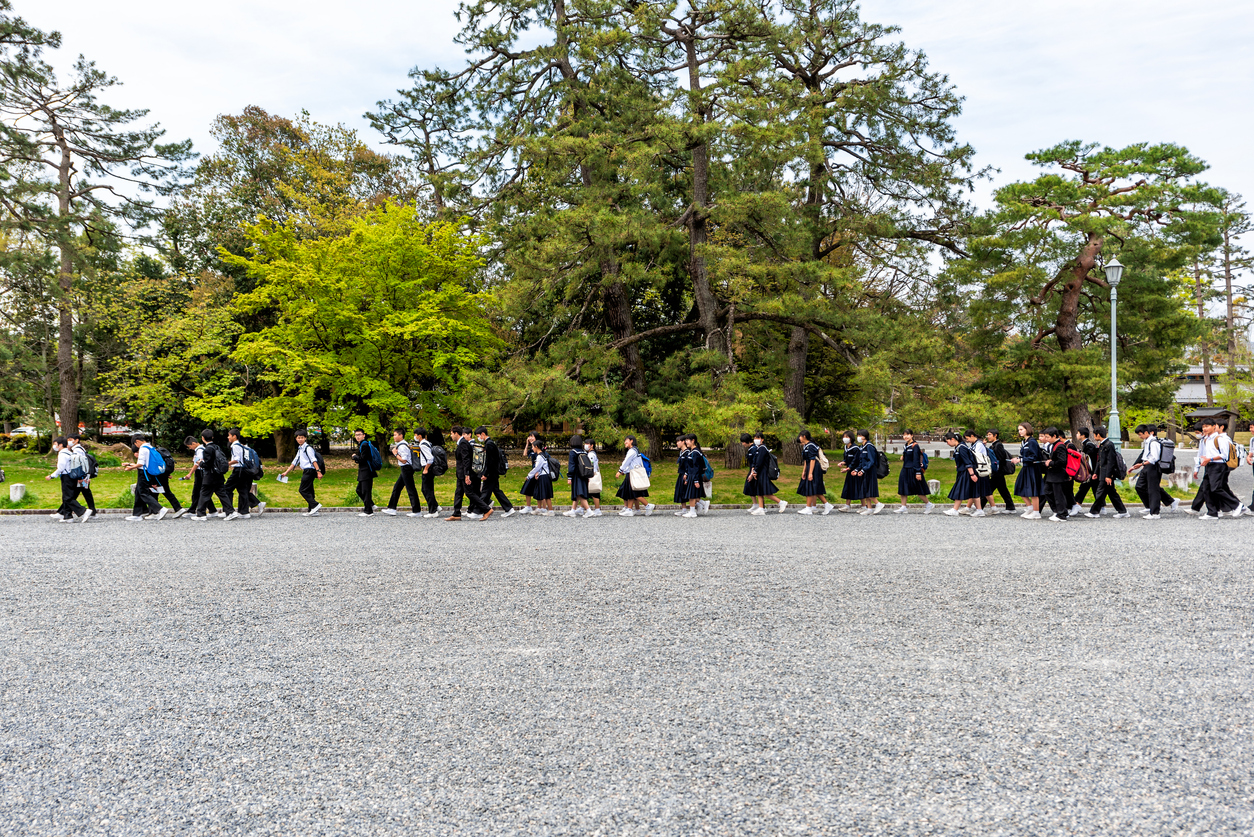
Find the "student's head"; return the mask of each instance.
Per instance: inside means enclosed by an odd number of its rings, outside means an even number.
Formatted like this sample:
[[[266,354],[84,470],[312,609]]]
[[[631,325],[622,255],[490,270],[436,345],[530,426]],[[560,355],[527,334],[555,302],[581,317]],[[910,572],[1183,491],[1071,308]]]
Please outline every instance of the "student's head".
[[[1088,440],[1091,436],[1091,432],[1089,428],[1085,427],[1081,427],[1077,432],[1078,436],[1083,439]]]
[[[845,431],[842,435],[842,440],[845,447],[850,447],[854,445],[856,440],[856,434],[852,431]]]
[[[404,428],[395,428],[393,431],[393,438],[394,442],[398,442],[404,440],[406,432]]]
[[[52,443],[53,448],[58,451],[68,446],[68,441],[66,437],[55,437]]]
[[[747,446],[753,444],[753,438],[750,434],[746,433],[742,433],[740,437],[741,444]]]
[[[307,431],[302,429],[295,432],[294,437],[298,445],[302,445],[306,443],[308,439],[308,435]]]
[[[1017,427],[1017,431],[1020,437],[1026,439],[1030,438],[1033,433],[1033,427],[1031,423],[1027,422],[1022,422]]]
[[[595,441],[590,438],[585,438],[583,444],[585,450],[591,452],[595,450]]]
[[[758,431],[753,434],[753,439],[755,444],[761,445],[764,440],[764,435],[763,431]]]
[[[869,429],[864,428],[857,431],[857,439],[860,444],[865,444],[871,437]]]
[[[483,440],[488,436],[488,430],[486,426],[482,425],[476,427],[474,431],[475,436]]]
[[[542,452],[547,448],[545,441],[541,438],[536,438],[532,444],[533,448],[538,452]]]
[[[1103,440],[1107,437],[1108,433],[1106,428],[1098,426],[1098,427],[1093,428],[1093,433],[1095,437],[1099,440]]]
[[[360,443],[366,439],[366,433],[364,429],[359,427],[354,430],[354,438]]]
[[[914,436],[914,431],[911,429],[905,429],[902,434],[904,439],[908,441],[912,441]]]
[[[233,442],[237,441],[241,437],[242,433],[241,429],[239,427],[235,427],[228,430],[228,438]]]
[[[947,431],[943,437],[944,442],[951,447],[959,446],[960,442],[958,435],[951,431]]]
[[[140,432],[142,433],[136,433],[132,435],[132,448],[136,450],[148,442],[148,434]]]
[[[635,436],[629,434],[624,437],[624,448],[635,448],[637,445],[637,440]]]
[[[68,445],[69,444],[76,444],[80,442],[82,435],[80,431],[73,431],[66,435]]]
[[[189,436],[184,439],[184,446],[190,449],[194,449],[199,446],[199,441],[193,436]],[[296,437],[299,441],[301,434],[297,433]]]
[[[528,444],[534,442],[538,435],[533,431],[528,434],[526,438]]]
[[[978,433],[973,429],[968,429],[963,432],[963,437],[968,443],[976,441],[978,438]]]
[[[688,434],[688,440],[690,448],[696,450],[700,450],[700,446],[698,441],[698,437],[694,434]]]
[[[573,449],[580,449],[583,447],[584,441],[581,434],[575,434],[570,437],[569,446]]]
[[[804,429],[799,432],[798,437],[799,442],[803,444],[807,444],[811,442],[812,438],[810,433],[808,430]]]
[[[215,437],[214,432],[210,429],[204,429],[201,434],[201,438],[203,442],[208,443],[212,443]]]
[[[427,438],[427,429],[424,427],[417,427],[414,431],[414,437],[421,440]]]
[[[993,428],[986,430],[985,438],[988,442],[1000,441],[1000,430]]]
[[[1043,435],[1052,440],[1055,440],[1062,437],[1058,427],[1050,426],[1045,428],[1042,432]]]

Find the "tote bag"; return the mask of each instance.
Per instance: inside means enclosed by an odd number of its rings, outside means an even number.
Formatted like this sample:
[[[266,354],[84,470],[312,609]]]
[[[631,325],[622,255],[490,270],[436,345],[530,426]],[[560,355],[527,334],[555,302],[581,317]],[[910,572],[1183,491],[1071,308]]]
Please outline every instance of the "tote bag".
[[[629,474],[630,487],[635,491],[643,491],[650,488],[650,479],[647,473],[643,467],[632,468]]]

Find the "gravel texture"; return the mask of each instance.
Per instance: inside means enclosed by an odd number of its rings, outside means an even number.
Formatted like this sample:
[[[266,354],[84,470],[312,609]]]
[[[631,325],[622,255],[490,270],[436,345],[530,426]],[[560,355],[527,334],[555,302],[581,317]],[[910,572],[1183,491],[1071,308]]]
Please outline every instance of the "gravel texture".
[[[129,834],[614,834],[1248,834],[1254,827],[1252,519],[1040,522],[913,515],[801,517],[722,512],[694,521],[672,517],[464,521],[276,515],[241,522],[52,525],[39,518],[0,518],[0,835]]]

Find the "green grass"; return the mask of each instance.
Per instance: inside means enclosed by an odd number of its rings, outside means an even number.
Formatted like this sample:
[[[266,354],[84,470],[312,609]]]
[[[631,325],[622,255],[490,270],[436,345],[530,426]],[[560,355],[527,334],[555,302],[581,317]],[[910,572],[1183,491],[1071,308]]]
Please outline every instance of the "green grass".
[[[47,508],[59,505],[59,486],[42,479],[55,468],[53,456],[33,456],[11,452],[0,452],[0,466],[5,470],[7,483],[25,483],[28,495],[19,505],[10,503],[4,485],[0,483],[0,508]],[[328,459],[328,474],[314,486],[320,502],[326,507],[360,505],[355,493],[356,465],[338,453]],[[134,499],[127,487],[135,483],[135,475],[118,466],[105,467],[102,460],[99,475],[91,484],[99,507],[130,508]],[[304,507],[298,492],[300,474],[294,471],[286,485],[274,479],[284,467],[267,460],[264,475],[258,487],[260,497],[273,507]],[[742,493],[745,471],[728,472],[718,469],[720,457],[716,452],[711,458],[716,467],[713,504],[735,504],[749,501]],[[655,462],[652,495],[656,501],[670,503],[675,479],[674,460]],[[948,503],[947,495],[956,475],[952,460],[932,459],[927,475],[942,482],[940,491],[931,498],[934,502]],[[781,465],[780,497],[791,502],[805,502],[796,492],[802,467]],[[615,504],[617,458],[603,454],[602,468],[606,483],[602,499],[608,504]],[[399,471],[386,467],[375,481],[374,496],[376,502],[386,504]],[[900,456],[889,456],[892,468],[889,476],[880,482],[880,493],[885,502],[895,501]],[[511,498],[517,499],[527,468],[517,464],[501,480],[502,487]],[[840,455],[834,452],[828,454],[834,465],[826,476],[829,500],[837,503],[844,480],[836,467]],[[436,498],[442,506],[451,506],[454,490],[453,471],[436,480]],[[189,502],[193,481],[180,481],[175,477],[170,486],[185,506]],[[564,479],[555,488],[555,506],[562,506],[568,496]],[[1119,491],[1126,501],[1138,502],[1133,488],[1122,484]],[[178,459],[176,475],[183,475],[190,467],[190,459]],[[911,498],[913,503],[923,503],[923,498]],[[1188,496],[1172,489],[1173,496]],[[407,503],[407,497],[402,493],[401,504]]]

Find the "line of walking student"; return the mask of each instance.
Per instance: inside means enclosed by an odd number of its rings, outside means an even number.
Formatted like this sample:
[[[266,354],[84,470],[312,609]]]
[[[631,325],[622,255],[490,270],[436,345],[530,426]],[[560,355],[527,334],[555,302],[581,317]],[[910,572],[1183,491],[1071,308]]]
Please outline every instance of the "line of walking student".
[[[1103,427],[1079,429],[1075,443],[1052,425],[1036,434],[1030,422],[1018,424],[1019,456],[1009,455],[997,431],[946,433],[942,439],[950,447],[957,474],[944,515],[981,517],[1017,511],[1013,497],[1021,498],[1024,519],[1038,520],[1047,505],[1051,521],[1062,522],[1076,516],[1099,518],[1109,502],[1117,519],[1130,517],[1115,485],[1134,473],[1144,519],[1159,520],[1164,507],[1176,512],[1182,504],[1162,487],[1162,477],[1175,469],[1175,443],[1159,438],[1155,426],[1139,425],[1134,430],[1143,447],[1130,467]],[[123,467],[136,473],[134,505],[127,522],[188,515],[192,521],[249,519],[253,510],[265,511],[252,490],[262,471],[258,454],[242,442],[240,428],[231,428],[223,451],[211,429],[184,441],[193,463],[181,480],[194,479],[190,506],[184,508],[168,484],[176,466],[170,453],[139,432],[131,438],[136,461]],[[509,462],[485,426],[450,429],[455,487],[453,506],[445,521],[485,520],[496,514],[553,516],[563,467],[534,432],[525,441],[530,468],[521,489],[524,505],[515,506],[499,485]],[[398,515],[402,493],[408,501],[408,517],[437,518],[444,513],[435,499],[435,479],[449,471],[448,454],[420,427],[407,439],[405,427],[393,430],[390,450],[399,468],[387,507],[375,508],[372,486],[382,467],[382,454],[358,427],[351,459],[357,464],[357,494],[364,506],[359,516]],[[880,497],[880,480],[888,475],[888,461],[872,443],[869,429],[843,433],[843,453],[836,470],[843,478],[838,505],[829,500],[825,477],[831,464],[808,430],[798,434],[803,463],[797,493],[806,499],[798,513],[827,515],[834,511],[876,515],[886,508]],[[1208,520],[1250,512],[1229,487],[1229,475],[1239,464],[1239,448],[1216,419],[1203,419],[1195,475],[1200,487],[1187,512]],[[53,440],[58,463],[47,479],[61,479],[62,503],[52,517],[59,522],[85,521],[98,513],[90,487],[97,464],[76,433]],[[691,519],[709,513],[715,471],[693,433],[678,437],[679,453],[672,501],[680,507],[675,515]],[[603,475],[593,440],[571,435],[565,461],[570,517],[601,517]],[[778,497],[779,466],[761,432],[740,436],[748,469],[742,493],[752,499],[749,515],[765,515],[768,500],[783,514],[790,504]],[[613,477],[620,479],[616,495],[625,505],[619,516],[652,515],[652,464],[631,434],[623,440],[625,454]],[[907,514],[911,498],[923,497],[923,515],[935,511],[927,476],[930,458],[907,429],[897,482],[898,514]],[[304,431],[298,431],[296,456],[278,479],[300,470],[299,494],[307,505],[306,516],[320,515],[316,484],[327,475],[325,462]],[[1091,491],[1093,501],[1086,512],[1083,504]],[[1006,481],[1018,472],[1012,490]],[[1254,450],[1244,460],[1254,465]]]

